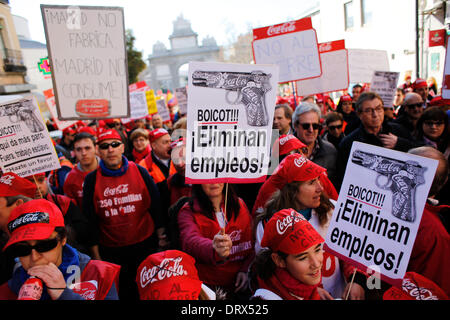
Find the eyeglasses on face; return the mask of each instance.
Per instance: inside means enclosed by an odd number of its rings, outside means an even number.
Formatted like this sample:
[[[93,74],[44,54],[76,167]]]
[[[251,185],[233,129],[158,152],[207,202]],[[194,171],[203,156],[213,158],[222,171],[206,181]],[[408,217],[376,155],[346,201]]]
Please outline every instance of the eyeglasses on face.
[[[384,112],[384,108],[381,106],[374,108],[367,108],[361,111],[362,113],[369,114],[378,113],[382,113]]]
[[[103,143],[99,145],[99,148],[103,150],[105,150],[109,149],[110,146],[114,148],[120,147],[119,146],[123,143],[116,141],[114,141],[110,143]]]
[[[8,251],[12,256],[17,257],[22,257],[30,255],[33,249],[40,253],[42,253],[47,252],[52,250],[57,247],[59,240],[57,236],[56,238],[37,241],[36,245],[31,245],[27,243],[19,243],[14,245],[9,248],[8,247]]]
[[[312,125],[313,130],[318,130],[320,128],[320,124],[316,123],[301,123],[299,124],[303,129],[304,130],[308,130]]]
[[[421,103],[417,103],[415,104],[408,104],[406,105],[408,109],[423,108],[423,104]]]
[[[340,129],[338,130],[342,129],[343,125],[341,123],[340,125],[332,126],[328,126],[329,130],[334,131],[332,130]]]
[[[445,123],[442,121],[436,120],[438,121],[429,120],[428,120],[424,121],[424,123],[425,125],[430,127],[434,125],[437,126],[443,126]]]

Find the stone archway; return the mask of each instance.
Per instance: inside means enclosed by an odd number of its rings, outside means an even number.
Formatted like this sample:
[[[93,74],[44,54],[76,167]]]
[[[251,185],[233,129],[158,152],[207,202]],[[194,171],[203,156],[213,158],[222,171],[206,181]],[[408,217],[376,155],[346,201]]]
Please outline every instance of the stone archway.
[[[174,27],[173,32],[169,37],[172,49],[168,50],[162,42],[158,42],[153,45],[153,52],[148,58],[149,67],[141,73],[140,80],[145,80],[150,87],[155,90],[164,89],[168,89],[172,90],[185,85],[180,82],[180,76],[179,71],[182,66],[191,61],[218,61],[220,48],[218,47],[214,38],[210,37],[203,39],[202,45],[198,45],[197,34],[192,30],[190,22],[181,15],[173,23]]]

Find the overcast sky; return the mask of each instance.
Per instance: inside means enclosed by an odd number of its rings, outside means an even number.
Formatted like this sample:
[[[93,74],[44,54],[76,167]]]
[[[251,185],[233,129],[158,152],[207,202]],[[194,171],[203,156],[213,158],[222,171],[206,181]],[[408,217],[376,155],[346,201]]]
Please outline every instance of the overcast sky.
[[[198,34],[199,44],[205,37],[210,36],[214,37],[219,46],[228,44],[239,35],[247,32],[254,28],[272,25],[300,18],[303,12],[316,1],[306,0],[285,0],[281,1],[265,0],[227,0],[223,1],[199,0],[168,0],[164,1],[144,0],[60,0],[10,0],[11,13],[28,19],[31,39],[46,43],[40,8],[40,4],[77,5],[106,6],[115,6],[124,7],[125,21],[125,28],[132,29],[136,38],[135,47],[143,52],[145,57],[152,53],[152,48],[155,42],[161,41],[170,49],[169,37],[173,30],[173,23],[180,14],[190,21],[193,31]]]

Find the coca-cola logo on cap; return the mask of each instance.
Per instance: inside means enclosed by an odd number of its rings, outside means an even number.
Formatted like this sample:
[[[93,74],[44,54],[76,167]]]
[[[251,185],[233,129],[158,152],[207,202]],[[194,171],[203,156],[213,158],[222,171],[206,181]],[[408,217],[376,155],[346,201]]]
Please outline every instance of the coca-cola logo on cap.
[[[8,224],[8,229],[11,233],[18,228],[29,224],[40,223],[50,223],[49,214],[45,212],[33,212],[31,213],[26,213],[21,215],[9,223]]]
[[[306,162],[307,164],[307,159],[304,157],[300,157],[295,159],[294,158],[294,163],[297,167],[301,168]]]
[[[290,140],[296,137],[292,136],[294,135],[287,135],[287,136],[280,139],[280,142],[279,140],[280,145],[283,145]]]
[[[292,32],[296,30],[295,21],[290,21],[292,22],[287,22],[283,24],[274,26],[270,26],[267,31],[267,35],[270,36],[281,34],[289,32]]]
[[[5,184],[11,186],[12,186],[12,181],[13,181],[15,177],[11,175],[3,175],[0,179],[0,183]]]
[[[306,220],[303,216],[296,212],[297,211],[292,210],[290,215],[287,216],[280,220],[276,220],[276,229],[279,235],[283,235],[285,232],[289,227],[293,227],[294,224],[301,221]]]
[[[188,275],[182,264],[182,257],[177,257],[175,258],[166,258],[162,260],[160,264],[147,269],[147,265],[143,267],[140,274],[140,282],[141,288],[145,288],[148,284],[152,283],[173,277]]]

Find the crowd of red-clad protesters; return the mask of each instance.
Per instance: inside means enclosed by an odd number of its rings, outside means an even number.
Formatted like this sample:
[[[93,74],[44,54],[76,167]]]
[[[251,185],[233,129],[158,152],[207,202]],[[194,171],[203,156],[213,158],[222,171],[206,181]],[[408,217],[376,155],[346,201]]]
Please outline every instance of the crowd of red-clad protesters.
[[[326,299],[413,300],[448,299],[450,292],[449,180],[449,102],[438,96],[431,97],[427,82],[419,79],[399,87],[393,106],[385,105],[380,97],[363,85],[353,85],[352,94],[342,94],[337,104],[327,95],[298,98],[278,97],[272,126],[281,134],[273,148],[278,149],[279,165],[261,184],[229,184],[218,183],[189,185],[184,182],[186,117],[177,114],[171,123],[163,123],[158,115],[123,125],[120,119],[108,119],[79,124],[63,131],[63,137],[54,145],[61,162],[61,169],[28,177],[21,177],[5,171],[0,178],[0,218],[1,242],[0,299],[71,300],[81,299],[162,300],[313,300]],[[380,287],[367,286],[368,270],[360,270],[322,250],[353,141],[357,141],[440,160],[427,201],[402,287],[394,287],[380,280]]]

